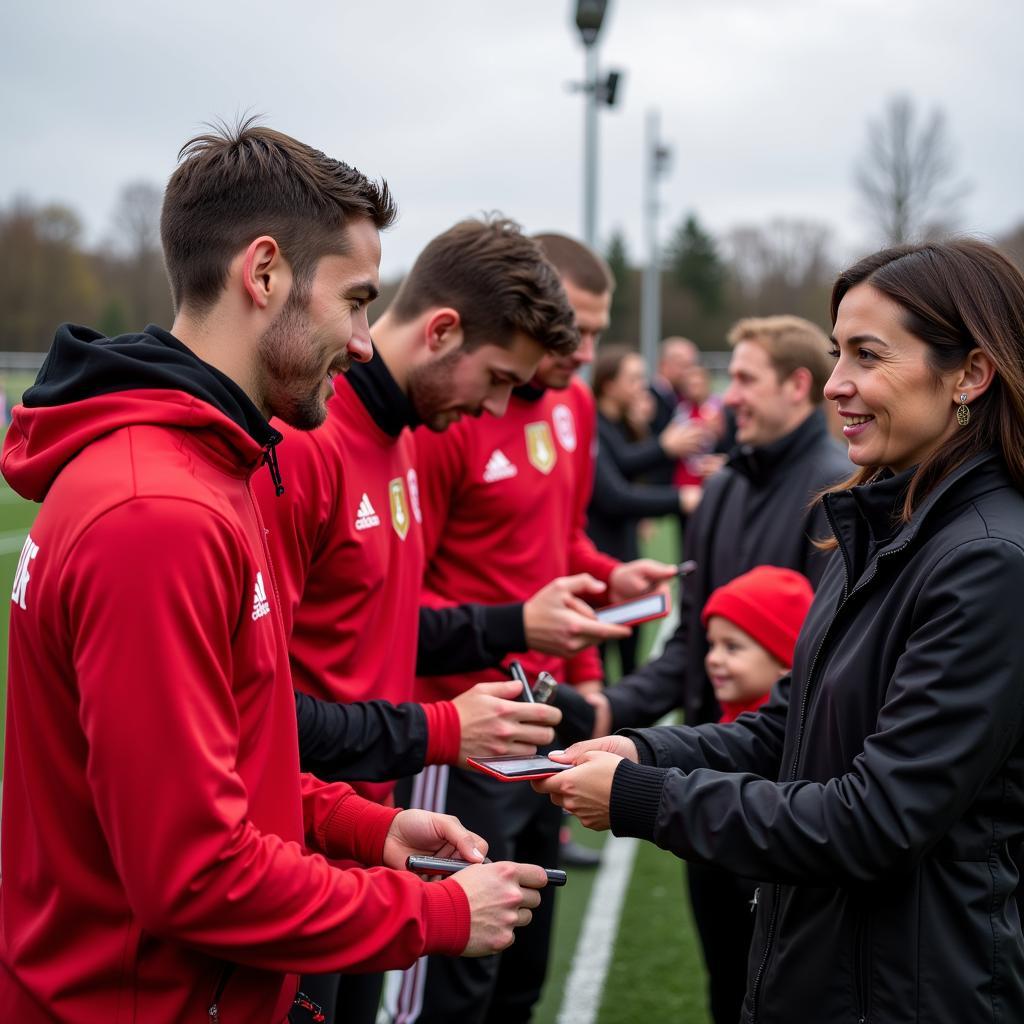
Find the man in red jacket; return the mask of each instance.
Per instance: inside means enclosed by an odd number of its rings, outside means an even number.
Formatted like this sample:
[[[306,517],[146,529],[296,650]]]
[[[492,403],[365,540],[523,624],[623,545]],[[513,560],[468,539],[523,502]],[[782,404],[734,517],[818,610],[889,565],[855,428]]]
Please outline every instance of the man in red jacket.
[[[284,440],[279,449],[286,493],[276,496],[267,475],[256,481],[284,605],[294,682],[298,690],[327,702],[345,702],[336,712],[367,722],[366,710],[351,702],[411,702],[417,669],[430,661],[448,671],[483,669],[493,681],[497,662],[510,650],[524,651],[539,638],[521,604],[493,604],[444,612],[479,612],[486,640],[499,646],[495,653],[476,650],[488,644],[449,644],[450,622],[430,625],[443,612],[420,608],[424,564],[419,474],[415,462],[414,430],[441,432],[462,416],[503,415],[513,387],[530,381],[544,352],[568,356],[579,343],[573,314],[558,276],[538,245],[508,219],[465,220],[430,241],[415,262],[393,303],[373,325],[373,358],[336,377],[324,427],[307,433],[281,425]],[[321,753],[323,737],[300,727],[300,754],[311,771],[352,780],[360,793],[388,803],[396,777],[417,773],[425,764],[464,764],[463,757],[526,753],[552,741],[560,713],[550,705],[522,703],[520,686],[506,681],[480,683],[455,698],[426,703],[395,721],[386,736],[364,726],[363,756],[344,751],[345,763],[337,766]],[[328,1021],[371,1022],[376,1018],[380,976],[303,978],[303,987],[323,1008]],[[578,621],[578,628],[598,638],[612,628],[572,608],[546,609]],[[418,764],[408,765],[412,742],[423,735]],[[604,586],[584,576],[575,586],[603,592]]]
[[[3,472],[18,494],[43,502],[20,561],[12,600],[0,896],[0,1020],[31,1022],[236,1020],[282,1022],[294,1004],[297,972],[396,967],[425,952],[483,955],[505,947],[537,902],[544,871],[513,864],[475,864],[447,881],[427,884],[407,871],[332,867],[324,856],[398,869],[410,853],[429,852],[482,860],[486,844],[452,818],[385,808],[365,801],[344,784],[326,785],[299,773],[295,715],[280,601],[250,478],[264,464],[277,475],[271,413],[307,430],[322,423],[331,377],[370,346],[364,308],[377,290],[380,229],[394,217],[386,187],[282,134],[245,124],[233,134],[214,132],[190,141],[166,191],[161,233],[177,311],[172,333],[150,326],[144,333],[108,340],[84,328],[63,326],[4,441]]]
[[[596,413],[592,394],[574,373],[592,360],[597,337],[608,324],[613,280],[605,262],[576,241],[556,234],[536,239],[561,276],[582,341],[573,353],[546,353],[530,383],[514,390],[505,417],[458,422],[443,437],[421,431],[415,434],[427,559],[423,600],[438,607],[465,601],[523,599],[547,579],[569,572],[586,572],[608,585],[607,597],[614,601],[636,596],[674,574],[674,568],[646,559],[624,564],[598,552],[584,531],[592,480]],[[386,1005],[394,1024],[416,1021],[528,1021],[546,973],[553,901],[547,893],[530,929],[500,961],[481,961],[469,967],[441,957],[426,958],[397,980],[389,978]],[[526,785],[498,783],[474,771],[429,767],[416,781],[411,798],[414,806],[463,810],[502,856],[513,852],[549,866],[557,860],[560,811],[544,805]],[[520,660],[530,674],[543,670],[585,689],[600,686],[602,671],[598,653],[591,647],[568,659],[531,651]],[[422,699],[450,698],[476,683],[479,673],[421,678]]]

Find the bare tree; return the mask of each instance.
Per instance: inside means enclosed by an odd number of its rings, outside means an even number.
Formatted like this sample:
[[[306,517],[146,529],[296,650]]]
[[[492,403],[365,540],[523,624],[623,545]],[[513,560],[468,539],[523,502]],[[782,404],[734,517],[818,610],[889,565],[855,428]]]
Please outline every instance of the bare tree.
[[[137,327],[148,321],[165,322],[171,313],[169,295],[160,246],[159,225],[162,195],[158,187],[146,181],[137,181],[126,185],[121,189],[112,219],[114,237],[106,254],[107,275],[119,295],[127,322]]]
[[[162,196],[160,189],[148,181],[137,181],[126,185],[121,189],[113,216],[118,245],[130,258],[141,259],[160,251],[159,224]]]
[[[732,301],[738,313],[745,315],[757,314],[791,313],[817,320],[821,319],[827,307],[827,294],[836,269],[832,229],[824,223],[791,218],[776,218],[764,225],[745,225],[736,227],[725,236],[723,246],[729,270],[733,295]]]
[[[913,100],[907,96],[896,96],[890,100],[881,118],[869,120],[866,152],[856,169],[856,183],[867,210],[887,244],[903,244],[948,232],[954,226],[959,202],[970,190],[967,182],[955,180],[953,156],[943,113],[936,108],[923,124],[919,123]]]

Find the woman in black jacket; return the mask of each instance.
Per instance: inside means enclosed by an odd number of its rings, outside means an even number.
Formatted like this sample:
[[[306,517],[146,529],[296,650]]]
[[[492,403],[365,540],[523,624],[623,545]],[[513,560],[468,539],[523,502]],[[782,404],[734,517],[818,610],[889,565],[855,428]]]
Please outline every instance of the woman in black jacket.
[[[628,421],[629,410],[635,401],[648,393],[643,357],[624,346],[607,346],[595,361],[592,385],[597,407],[597,432],[598,444],[593,488],[588,509],[587,532],[599,550],[628,563],[640,556],[637,532],[640,518],[682,514],[684,495],[670,484],[647,484],[637,480],[643,474],[657,468],[672,467],[678,459],[699,450],[704,438],[704,428],[688,423],[671,423],[658,435],[637,440],[632,434]],[[635,669],[638,634],[634,633],[618,642],[622,674],[627,674]],[[607,643],[601,647],[603,658],[607,649]]]
[[[857,475],[824,497],[835,549],[798,642],[793,669],[765,708],[730,725],[648,729],[578,745],[565,755],[581,766],[537,785],[593,826],[649,839],[683,857],[760,879],[743,1024],[835,1022],[959,1024],[1024,1021],[1024,941],[1014,893],[1019,877],[1013,856],[1024,835],[1024,631],[1020,623],[1024,564],[1024,278],[996,249],[974,240],[887,249],[858,263],[838,279],[831,297],[837,364],[825,394],[837,403]]]

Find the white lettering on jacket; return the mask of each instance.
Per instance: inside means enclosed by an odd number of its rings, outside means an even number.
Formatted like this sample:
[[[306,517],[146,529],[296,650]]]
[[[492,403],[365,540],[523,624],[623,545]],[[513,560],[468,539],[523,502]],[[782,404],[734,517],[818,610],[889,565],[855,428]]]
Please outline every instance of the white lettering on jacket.
[[[39,548],[29,535],[24,543],[15,575],[12,593],[12,602],[18,605],[21,609],[26,610],[26,593],[31,577],[29,569],[31,562],[38,556]]]

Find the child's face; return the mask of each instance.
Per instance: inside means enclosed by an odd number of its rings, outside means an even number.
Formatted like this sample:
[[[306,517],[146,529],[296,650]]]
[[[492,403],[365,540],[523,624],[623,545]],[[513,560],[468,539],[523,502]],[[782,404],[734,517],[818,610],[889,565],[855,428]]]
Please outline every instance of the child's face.
[[[722,616],[713,616],[708,620],[707,633],[709,649],[705,659],[705,667],[719,702],[746,703],[766,694],[786,670],[778,660],[748,634]]]

